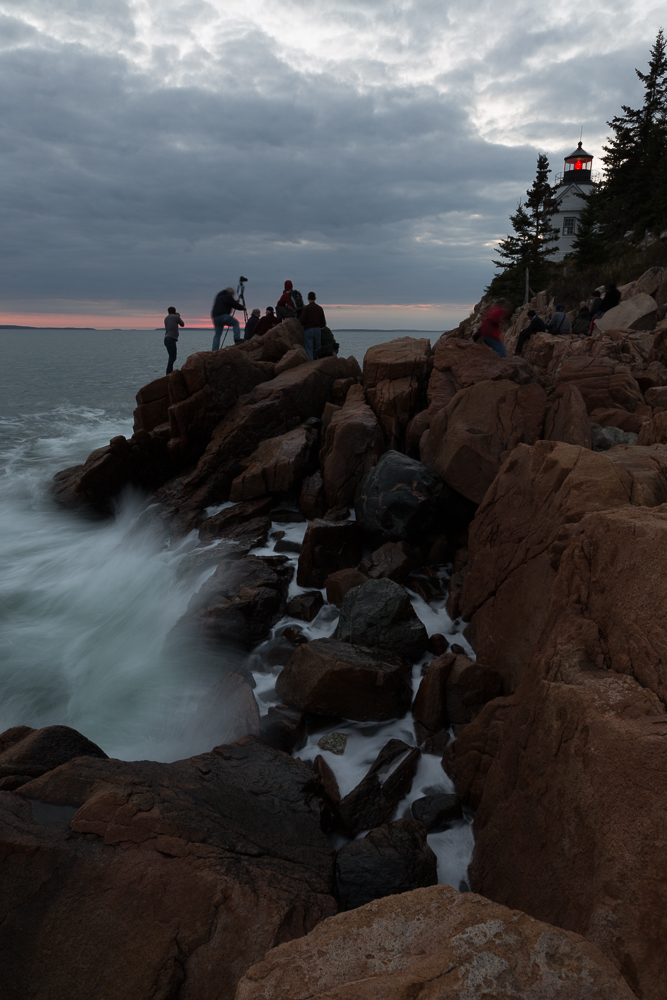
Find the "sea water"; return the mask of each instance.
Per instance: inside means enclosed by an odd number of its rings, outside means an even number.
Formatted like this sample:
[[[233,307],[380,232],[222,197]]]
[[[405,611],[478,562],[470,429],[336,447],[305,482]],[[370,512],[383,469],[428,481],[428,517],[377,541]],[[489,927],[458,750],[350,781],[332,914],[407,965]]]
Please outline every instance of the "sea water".
[[[211,749],[210,734],[200,729],[198,709],[217,677],[208,665],[187,656],[164,658],[164,639],[212,568],[183,572],[184,558],[198,542],[195,534],[170,547],[148,527],[139,529],[136,522],[143,497],[127,493],[114,520],[90,520],[56,507],[48,491],[54,472],[84,461],[90,451],[119,434],[131,435],[134,394],[140,386],[164,373],[166,356],[160,331],[0,331],[0,598],[0,731],[21,724],[37,727],[58,723],[73,726],[115,758],[170,761]],[[393,736],[415,742],[410,716],[384,724],[341,723],[335,729],[349,734],[345,755],[325,754],[345,794],[360,780],[383,745]],[[463,881],[473,841],[468,821],[428,838],[438,856],[440,880],[458,887]],[[423,755],[410,795],[398,807],[396,816],[405,815],[415,797],[434,791],[452,789],[437,757]],[[347,331],[337,334],[343,356],[355,355],[361,363],[365,349],[410,331]],[[428,605],[413,594],[413,604],[429,630],[455,634],[443,606]],[[288,623],[298,624],[310,638],[331,634],[336,626],[329,607],[310,625],[285,618],[273,631],[277,636]],[[263,715],[275,701],[275,672],[257,671],[255,693]],[[184,331],[179,342],[179,365],[192,350],[209,349],[210,330]],[[308,761],[321,752],[316,743],[327,727],[311,735],[297,754]],[[274,525],[297,542],[305,525]],[[415,665],[414,684],[419,682],[419,665]],[[272,552],[273,542],[259,552]]]

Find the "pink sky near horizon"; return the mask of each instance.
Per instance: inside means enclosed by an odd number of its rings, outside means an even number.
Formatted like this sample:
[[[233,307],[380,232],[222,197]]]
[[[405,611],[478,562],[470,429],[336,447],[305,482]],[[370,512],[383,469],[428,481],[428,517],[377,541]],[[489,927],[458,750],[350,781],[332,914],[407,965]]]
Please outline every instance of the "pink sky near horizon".
[[[472,304],[424,303],[406,305],[386,303],[369,304],[323,303],[323,308],[330,313],[329,325],[338,326],[342,324],[365,325],[373,319],[373,323],[386,322],[418,328],[420,323],[440,324],[453,321],[455,317],[462,319],[472,310]],[[49,328],[68,327],[92,327],[98,329],[153,329],[161,327],[166,312],[120,309],[115,313],[88,311],[39,312],[28,310],[17,310],[0,315],[0,325],[32,326]],[[190,316],[183,312],[183,318],[189,328],[212,328],[210,316]]]

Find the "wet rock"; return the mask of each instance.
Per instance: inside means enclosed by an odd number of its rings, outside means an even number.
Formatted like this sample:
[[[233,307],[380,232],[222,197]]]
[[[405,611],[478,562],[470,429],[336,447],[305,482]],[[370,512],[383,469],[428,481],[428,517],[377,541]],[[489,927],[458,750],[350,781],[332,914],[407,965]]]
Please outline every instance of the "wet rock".
[[[276,523],[286,524],[297,523],[303,523],[306,519],[303,514],[296,510],[288,508],[277,508],[272,511],[271,518]]]
[[[248,501],[224,509],[218,513],[204,520],[199,527],[199,536],[201,541],[207,543],[217,538],[235,538],[234,532],[239,526],[257,518],[268,516],[273,501],[271,497],[264,497]]]
[[[576,385],[568,385],[563,395],[550,406],[546,413],[544,431],[544,438],[548,440],[562,441],[587,448],[591,448],[591,430],[590,423],[583,398]]]
[[[322,520],[309,522],[304,538],[298,563],[297,582],[299,586],[323,588],[328,576],[337,570],[353,567],[359,563],[362,553],[362,532],[356,522],[329,522]]]
[[[29,781],[77,757],[93,757],[106,759],[107,756],[102,749],[77,731],[67,726],[55,725],[36,729],[23,726],[15,727],[0,734],[0,791],[13,791]]]
[[[465,1000],[484,996],[484,1000],[504,1000],[509,996],[534,1000],[633,1000],[634,995],[623,979],[598,949],[580,936],[539,921],[472,893],[460,894],[447,885],[435,885],[379,900],[327,919],[307,936],[268,953],[240,982],[236,1000],[364,1000],[412,1000],[420,994],[433,1000]]]
[[[387,578],[399,583],[403,583],[413,569],[422,562],[421,554],[419,550],[405,542],[386,542],[378,549],[373,552],[369,558],[360,564],[360,570],[371,579]]]
[[[290,642],[294,645],[299,645],[308,640],[300,630],[292,626],[288,626],[290,627],[285,628],[282,635]]]
[[[420,750],[397,739],[392,739],[382,749],[371,767],[360,783],[341,800],[338,812],[338,823],[347,836],[354,837],[364,830],[378,826],[390,819],[398,803],[410,790],[420,757]]]
[[[273,945],[302,934],[336,909],[331,894],[333,852],[321,827],[316,778],[308,767],[250,737],[229,746],[173,764],[78,758],[0,798],[0,838],[4,857],[30,857],[30,864],[11,864],[3,875],[5,894],[1,914],[4,941],[15,943],[3,951],[3,976],[16,997],[38,992],[54,997],[116,996],[122,979],[122,996],[136,1000],[150,996],[176,996],[187,979],[187,989],[203,1000],[233,1000],[237,979]],[[75,812],[68,825],[36,819],[32,801],[47,805],[69,805]],[[76,918],[76,936],[72,932],[73,914]]]
[[[367,581],[368,577],[359,571],[351,568],[335,571],[326,578],[326,590],[327,600],[332,604],[340,608],[344,597],[348,591],[355,587],[359,586]]]
[[[416,800],[412,804],[411,809],[413,817],[425,827],[428,832],[438,832],[449,828],[452,822],[463,818],[462,806],[460,801],[456,795],[451,793],[439,793],[426,796]]]
[[[367,471],[377,463],[379,457],[385,450],[384,437],[376,416],[366,401],[363,386],[354,384],[349,390],[343,406],[335,411],[327,428],[320,458],[325,494],[329,506],[352,505],[357,487]]]
[[[441,655],[447,651],[449,647],[449,643],[445,636],[439,633],[435,633],[429,636],[427,650],[437,657]]]
[[[336,894],[341,912],[359,907],[373,900],[437,883],[437,858],[426,842],[426,831],[422,824],[410,819],[402,819],[371,830],[364,838],[352,842],[339,850],[336,857]]]
[[[330,507],[324,515],[324,521],[345,521],[349,519],[350,515],[350,509],[346,506]]]
[[[362,721],[391,719],[402,715],[409,706],[411,698],[409,665],[397,655],[374,651],[364,647],[327,638],[300,645],[276,681],[276,690],[282,699],[300,709],[320,715],[337,716]]]
[[[415,720],[423,726],[425,731],[424,735],[436,733],[448,724],[446,683],[453,666],[457,659],[456,655],[452,653],[444,653],[430,663],[422,678],[412,706],[412,713]]]
[[[196,647],[201,643],[218,645],[233,644],[251,648],[266,638],[271,628],[283,614],[286,594],[293,570],[280,560],[286,557],[262,558],[249,555],[239,559],[225,559],[190,601],[187,611],[169,635],[169,644],[176,642],[186,647],[191,643]]]
[[[286,553],[299,554],[302,547],[300,543],[286,539],[281,539],[276,542],[273,551],[279,554],[282,553]]]
[[[265,744],[289,754],[302,744],[306,729],[306,717],[303,712],[285,705],[277,705],[269,708],[266,716],[261,719],[260,730],[260,735]]]
[[[390,580],[371,580],[348,592],[343,599],[335,638],[341,642],[364,645],[377,650],[390,652],[410,660],[418,659],[426,649],[428,638],[425,627],[418,617],[404,588]]]
[[[303,482],[299,499],[299,509],[306,518],[310,520],[321,518],[327,507],[322,474],[319,470],[311,475],[306,477]]]
[[[626,432],[615,426],[602,427],[596,423],[591,423],[592,450],[596,452],[606,451],[615,446],[621,444],[628,444],[633,445],[637,443],[638,434],[634,433]]]
[[[232,743],[247,735],[260,736],[260,720],[258,706],[251,687],[242,676],[231,671],[207,692],[193,720],[193,728],[203,740],[208,741],[204,745],[214,746]]]
[[[318,740],[318,745],[321,749],[337,755],[342,755],[345,751],[346,746],[348,739],[348,735],[344,733],[327,733]]]
[[[149,432],[158,426],[168,421],[168,409],[170,404],[169,389],[169,376],[163,376],[142,387],[136,395],[137,407],[134,412],[134,431],[143,430]]]
[[[419,541],[433,526],[437,517],[453,503],[454,497],[436,473],[421,463],[395,451],[388,451],[380,459],[375,467],[369,470],[361,481],[355,497],[355,509],[357,521],[365,532],[389,540]]]
[[[367,400],[377,417],[387,442],[390,448],[402,448],[406,428],[417,407],[426,385],[431,361],[430,340],[402,337],[384,344],[370,346],[364,357],[363,379]]]
[[[323,606],[324,600],[319,590],[302,594],[298,594],[289,601],[286,606],[285,611],[287,615],[309,622],[313,621]]]
[[[474,503],[479,504],[498,472],[506,455],[520,443],[532,444],[542,436],[547,400],[544,390],[538,384],[517,385],[512,381],[499,381],[478,383],[460,392],[445,409],[438,413],[431,424],[427,448],[433,467],[450,487]]]
[[[263,441],[251,455],[240,463],[244,471],[231,483],[230,500],[236,502],[270,494],[278,495],[292,493],[299,489],[306,470],[312,448],[317,438],[317,432],[303,424],[288,432]]]

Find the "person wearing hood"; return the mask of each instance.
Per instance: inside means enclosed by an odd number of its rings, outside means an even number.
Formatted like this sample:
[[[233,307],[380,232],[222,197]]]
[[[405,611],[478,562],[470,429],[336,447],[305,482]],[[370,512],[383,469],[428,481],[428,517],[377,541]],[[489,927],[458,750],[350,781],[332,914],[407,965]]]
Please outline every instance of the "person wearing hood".
[[[607,286],[607,290],[602,301],[600,309],[603,314],[615,307],[621,302],[621,293],[617,287],[616,283],[612,281]]]
[[[213,339],[212,350],[218,350],[224,326],[233,327],[234,333],[234,342],[238,344],[241,340],[241,333],[239,321],[233,315],[233,310],[243,310],[243,305],[234,298],[234,287],[227,287],[216,296],[211,313],[215,331]]]
[[[262,336],[279,323],[279,320],[276,318],[273,307],[266,307],[266,313],[258,322],[254,329],[253,334],[256,338]]]
[[[278,301],[276,308],[276,313],[279,321],[295,317],[295,313],[291,295],[293,288],[293,282],[287,279],[284,283],[284,290],[282,295]]]

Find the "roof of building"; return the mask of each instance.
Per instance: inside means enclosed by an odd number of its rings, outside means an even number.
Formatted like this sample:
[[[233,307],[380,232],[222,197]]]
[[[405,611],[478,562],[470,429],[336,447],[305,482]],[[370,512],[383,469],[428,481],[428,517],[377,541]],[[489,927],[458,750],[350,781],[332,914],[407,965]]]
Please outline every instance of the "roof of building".
[[[578,158],[587,159],[593,159],[593,155],[585,151],[582,147],[582,142],[580,141],[578,145],[576,150],[564,158],[566,160]]]

